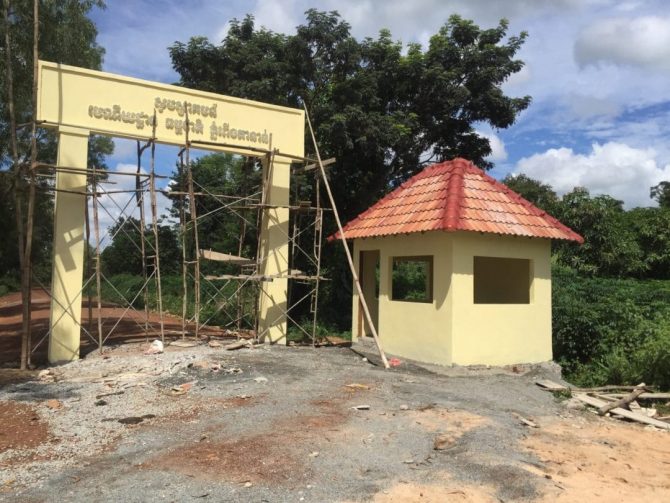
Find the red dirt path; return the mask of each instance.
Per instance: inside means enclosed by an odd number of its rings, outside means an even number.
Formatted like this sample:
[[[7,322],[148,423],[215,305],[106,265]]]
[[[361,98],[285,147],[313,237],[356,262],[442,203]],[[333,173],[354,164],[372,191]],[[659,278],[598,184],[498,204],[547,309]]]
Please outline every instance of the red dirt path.
[[[149,333],[144,332],[144,311],[138,312],[130,309],[124,314],[125,308],[109,303],[103,303],[102,311],[103,329],[103,337],[107,335],[121,317],[122,318],[105,344],[109,345],[124,342],[138,342],[159,337],[159,317],[157,313],[149,312]],[[22,318],[21,293],[12,293],[0,298],[0,364],[8,362],[18,362],[20,357]],[[34,290],[32,300],[32,333],[33,349],[48,333],[50,305],[50,297],[43,290]],[[88,305],[85,300],[82,304],[82,324],[97,341],[97,307],[95,299],[93,304],[91,328],[88,322]],[[164,327],[166,336],[181,334],[181,318],[164,313]],[[46,362],[47,346],[49,341],[45,340],[33,351],[32,363]],[[98,347],[82,329],[81,338],[81,354],[84,355]],[[202,335],[220,336],[224,335],[224,330],[217,327],[208,327],[199,331]],[[187,332],[193,334],[194,325],[188,325]]]

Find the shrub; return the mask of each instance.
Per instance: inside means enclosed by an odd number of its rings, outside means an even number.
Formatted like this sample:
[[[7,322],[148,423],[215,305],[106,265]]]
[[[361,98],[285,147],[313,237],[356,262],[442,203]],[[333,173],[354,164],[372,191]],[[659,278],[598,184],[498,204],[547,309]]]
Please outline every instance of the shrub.
[[[554,357],[563,367],[567,377],[577,384],[590,386],[606,384],[636,384],[642,381],[665,387],[670,387],[670,281],[599,278],[582,277],[568,269],[555,267],[553,273],[553,341]]]

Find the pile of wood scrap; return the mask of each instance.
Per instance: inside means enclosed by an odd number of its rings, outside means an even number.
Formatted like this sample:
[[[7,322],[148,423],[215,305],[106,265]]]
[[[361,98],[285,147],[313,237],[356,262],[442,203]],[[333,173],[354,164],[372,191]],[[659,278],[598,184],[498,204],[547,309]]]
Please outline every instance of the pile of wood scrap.
[[[649,388],[643,383],[636,386],[619,386],[613,385],[594,388],[572,388],[543,378],[535,383],[545,390],[555,392],[569,391],[574,399],[597,409],[597,413],[602,416],[609,415],[613,417],[622,418],[653,426],[661,429],[670,430],[670,416],[659,416],[657,409],[653,407],[653,403],[660,401],[670,401],[670,393],[658,393]]]

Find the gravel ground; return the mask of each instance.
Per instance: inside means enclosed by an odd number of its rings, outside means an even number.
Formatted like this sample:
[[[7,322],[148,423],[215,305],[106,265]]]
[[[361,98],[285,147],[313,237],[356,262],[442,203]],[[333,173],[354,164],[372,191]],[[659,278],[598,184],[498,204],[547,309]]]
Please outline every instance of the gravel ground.
[[[205,346],[167,350],[165,354],[146,356],[137,345],[126,345],[55,369],[41,380],[12,384],[0,389],[0,403],[21,402],[34,407],[37,423],[48,425],[48,437],[38,446],[0,451],[0,501],[271,501],[407,501],[404,497],[393,498],[399,487],[453,487],[453,501],[534,501],[558,484],[543,472],[547,465],[521,444],[532,432],[518,420],[517,414],[542,424],[557,420],[575,422],[596,421],[584,413],[570,411],[532,383],[539,377],[560,379],[551,366],[528,369],[444,369],[407,364],[385,371],[348,349],[265,347],[230,352]],[[482,500],[474,497],[479,488],[487,488]],[[438,498],[415,501],[445,501]]]

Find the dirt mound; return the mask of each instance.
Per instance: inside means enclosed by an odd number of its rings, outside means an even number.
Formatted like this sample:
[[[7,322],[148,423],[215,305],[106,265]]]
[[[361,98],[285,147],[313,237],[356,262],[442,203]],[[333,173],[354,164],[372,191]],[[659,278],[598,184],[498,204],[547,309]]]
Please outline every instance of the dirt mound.
[[[49,430],[48,426],[40,417],[35,407],[30,405],[11,401],[0,401],[0,454],[11,449],[18,450],[35,448],[48,440],[49,436]]]
[[[191,477],[218,480],[222,479],[235,483],[294,484],[309,477],[310,473],[309,460],[319,453],[305,451],[305,446],[314,444],[323,437],[324,432],[340,427],[346,422],[349,412],[345,399],[312,400],[309,414],[299,415],[275,424],[272,429],[230,440],[206,441],[195,444],[183,445],[160,455],[144,464],[145,468],[175,471]]]

